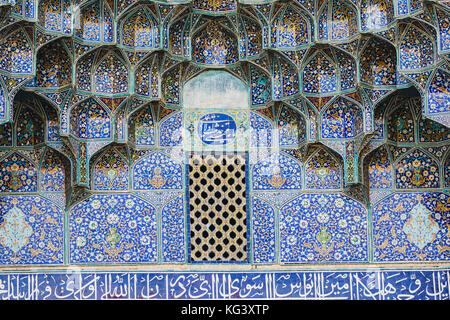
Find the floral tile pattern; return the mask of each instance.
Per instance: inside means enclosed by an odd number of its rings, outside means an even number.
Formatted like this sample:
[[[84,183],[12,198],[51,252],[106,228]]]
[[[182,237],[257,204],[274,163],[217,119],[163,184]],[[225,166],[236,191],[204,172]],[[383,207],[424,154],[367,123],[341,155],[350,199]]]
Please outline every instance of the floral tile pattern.
[[[270,0],[264,1],[238,0],[144,1],[80,0],[20,0],[0,2],[0,266],[47,266],[152,264],[188,268],[194,264],[227,262],[231,271],[237,262],[249,267],[263,264],[278,268],[284,265],[359,264],[370,267],[376,264],[433,263],[433,267],[449,262],[450,114],[450,6],[444,1],[394,0]],[[189,163],[193,158],[210,159],[214,164]]]

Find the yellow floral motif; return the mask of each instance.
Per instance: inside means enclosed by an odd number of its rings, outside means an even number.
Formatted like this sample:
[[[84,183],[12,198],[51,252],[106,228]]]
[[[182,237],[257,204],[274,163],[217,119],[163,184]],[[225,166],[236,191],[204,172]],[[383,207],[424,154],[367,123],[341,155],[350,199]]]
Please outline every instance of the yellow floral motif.
[[[269,178],[267,178],[267,182],[274,188],[278,189],[282,187],[286,182],[288,178],[284,178],[280,171],[280,167],[276,167],[274,174]]]
[[[150,183],[154,188],[158,189],[164,186],[164,185],[167,181],[168,180],[164,178],[162,174],[162,170],[161,167],[156,167],[154,170],[154,174],[150,181]]]

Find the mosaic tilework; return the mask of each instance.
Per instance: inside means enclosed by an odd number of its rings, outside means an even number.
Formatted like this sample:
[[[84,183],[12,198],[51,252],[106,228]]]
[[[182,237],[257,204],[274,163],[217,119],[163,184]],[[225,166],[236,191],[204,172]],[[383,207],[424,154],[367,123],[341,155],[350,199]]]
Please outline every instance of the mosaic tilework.
[[[449,98],[450,88],[450,83],[448,79],[450,78],[450,73],[443,70],[438,69],[435,75],[430,84],[429,90],[428,101],[428,109],[427,109],[429,113],[434,113],[449,112],[450,110]]]
[[[161,213],[162,227],[162,260],[166,263],[181,263],[186,261],[186,245],[185,236],[186,232],[185,229],[184,200],[181,195],[167,204],[163,209]]]
[[[43,126],[44,126],[42,118],[33,110],[27,107],[23,107],[18,114],[19,118],[24,120],[17,123],[16,130],[16,145],[24,147],[36,145],[44,141],[43,130]]]
[[[388,189],[393,187],[393,177],[392,166],[389,160],[389,156],[385,149],[381,148],[374,152],[367,162],[368,169],[368,173],[369,185],[371,189]]]
[[[281,208],[279,217],[280,239],[280,259],[282,263],[328,262],[361,261],[368,261],[367,232],[367,211],[362,205],[351,199],[340,194],[305,194],[287,203]]]
[[[326,152],[322,149],[321,149],[311,157],[306,164],[305,169],[305,187],[308,189],[340,189],[341,185],[341,169],[337,161]]]
[[[252,170],[252,182],[253,190],[278,190],[282,189],[293,190],[302,188],[301,173],[302,169],[300,164],[292,158],[282,153],[273,153],[268,157],[255,164]]]
[[[261,264],[268,263],[275,263],[276,258],[275,247],[276,241],[275,218],[275,211],[268,203],[258,198],[254,197],[252,199],[252,224],[253,250],[253,263]]]
[[[393,85],[396,84],[396,54],[394,48],[389,46],[376,38],[372,38],[365,48],[360,59],[361,81],[365,83],[377,86]]]
[[[394,13],[394,9],[391,1],[387,0],[362,0],[361,3],[361,25],[363,30],[376,29],[382,28],[388,25],[393,19]],[[399,3],[403,0],[400,0]]]
[[[104,153],[94,165],[93,176],[93,186],[94,190],[102,191],[113,190],[128,190],[129,177],[129,167],[126,162],[120,154],[113,150],[109,150],[108,152]]]
[[[447,194],[436,192],[429,193],[399,193],[391,196],[377,203],[373,209],[374,223],[373,221],[374,261],[436,261],[449,259],[449,246],[450,240],[448,236],[448,209],[450,205],[450,199]]]
[[[145,201],[130,194],[121,194],[117,195],[95,195],[79,203],[70,210],[69,228],[70,232],[70,262],[75,263],[123,263],[140,262],[153,263],[157,261],[157,221],[155,208]]]
[[[0,189],[1,192],[36,192],[38,187],[37,172],[35,165],[25,158],[18,154],[14,153],[5,158],[1,161],[0,170],[1,170]]]
[[[131,14],[123,23],[122,28],[122,42],[125,46],[137,48],[149,48],[158,47],[158,32],[154,18],[151,13],[141,7],[136,11]]]
[[[419,142],[436,142],[448,140],[450,139],[450,129],[438,123],[428,119],[421,118],[419,122],[419,126],[418,130],[419,136]]]
[[[418,149],[407,155],[399,161],[395,168],[396,176],[395,180],[397,188],[402,189],[425,188],[439,188],[439,167],[436,161],[429,156],[429,155]]]
[[[65,192],[66,175],[65,164],[63,157],[55,151],[48,149],[46,153],[40,169],[40,184],[42,191],[51,192]]]
[[[155,125],[152,113],[152,111],[150,106],[138,112],[130,119],[131,125],[129,126],[131,131],[134,136],[134,143],[138,146],[150,146],[155,145]]]
[[[19,29],[18,31],[14,32],[7,37],[3,38],[0,42],[0,55],[3,57],[8,57],[8,59],[1,59],[0,64],[0,70],[12,73],[19,74],[31,74],[33,70],[33,54],[32,50],[31,43],[26,33],[23,29]]]
[[[403,69],[408,70],[425,68],[430,65],[434,63],[434,56],[433,43],[429,36],[428,36],[416,28],[410,27],[404,36],[401,43],[399,48],[400,50],[399,58],[400,68]]]
[[[221,0],[217,1],[205,0],[193,0],[193,4],[194,10],[209,12],[227,12],[236,10],[237,4],[235,0]]]
[[[160,152],[156,152],[144,157],[134,164],[133,169],[133,185],[135,190],[146,190],[169,189],[182,189],[182,169],[181,165],[175,162],[166,155]]]
[[[76,35],[85,41],[92,42],[112,42],[113,38],[113,23],[109,9],[105,5],[103,0],[100,0],[83,7],[81,10],[81,14],[80,23],[81,28],[76,31]]]
[[[55,41],[40,50],[37,59],[36,70],[37,68],[36,85],[37,87],[56,88],[65,86],[71,83],[72,69],[71,60],[65,48],[61,42]]]
[[[147,97],[151,97],[158,98],[159,96],[160,82],[158,72],[158,66],[157,64],[158,60],[154,57],[150,57],[144,64],[140,66],[136,72],[135,77],[135,90],[137,94],[142,95]]]
[[[262,105],[269,101],[271,96],[271,85],[270,78],[264,73],[260,71],[255,67],[251,67],[251,99],[252,105],[256,106],[258,105]]]
[[[122,62],[120,58],[112,54],[108,54],[104,59],[102,59],[97,68],[94,75],[94,87],[96,92],[101,93],[110,94],[114,94],[128,92],[128,71],[126,65]]]
[[[240,109],[230,109],[220,112],[216,109],[202,108],[189,108],[184,113],[184,138],[185,136],[184,146],[186,150],[197,151],[222,151],[226,146],[227,150],[240,151],[247,151],[249,143],[249,135],[251,130],[247,130],[251,125],[250,112],[244,108]]]
[[[251,112],[250,117],[251,132],[250,143],[250,147],[271,147],[273,142],[273,125],[267,119],[260,115],[254,112]]]
[[[332,16],[330,20],[332,24],[331,29],[331,39],[338,40],[347,39],[353,35],[357,32],[357,15],[354,9],[349,5],[344,2],[338,1],[334,0],[336,1],[332,1]]]
[[[450,157],[448,157],[444,165],[444,183],[445,187],[450,187]]]
[[[0,203],[1,220],[0,229],[0,244],[1,250],[0,259],[1,263],[6,265],[17,264],[63,264],[63,211],[50,201],[38,196],[0,196]]]
[[[441,10],[437,9],[436,12],[439,31],[439,39],[438,43],[440,50],[444,50],[446,51],[450,49],[450,43],[449,30],[450,28],[448,12]]]
[[[340,98],[333,102],[326,111],[322,120],[322,136],[324,139],[331,138],[351,138],[359,135],[362,131],[363,122],[362,117],[362,113],[358,106],[346,100]]]
[[[304,16],[295,11],[292,7],[287,7],[287,8],[279,19],[278,25],[276,27],[276,44],[278,48],[294,48],[309,42],[309,28],[307,21]]]
[[[306,141],[306,137],[305,122],[304,116],[290,108],[285,105],[280,111],[278,119],[279,141],[281,147],[298,147]]]
[[[109,138],[111,134],[111,129],[110,118],[106,110],[98,103],[93,99],[91,98],[82,102],[71,111],[71,131],[79,138],[86,139]]]
[[[314,58],[309,61],[305,68],[303,72],[303,81],[304,85],[303,90],[306,93],[323,93],[321,94],[329,93],[337,91],[337,72],[336,67],[332,64],[330,60],[325,57],[322,53],[318,53]]]
[[[167,147],[181,146],[183,141],[182,138],[182,124],[183,116],[182,112],[175,113],[177,114],[172,115],[162,122],[161,123],[159,132],[160,136],[159,138],[160,142],[160,146]]]
[[[66,33],[71,33],[70,22],[71,16],[71,12],[69,8],[70,4],[70,0],[47,0],[43,1],[40,1],[38,9],[38,23],[48,31]]]
[[[414,142],[415,140],[414,130],[415,130],[414,124],[414,120],[411,109],[407,105],[403,108],[399,108],[395,111],[390,114],[387,120],[388,132],[388,137],[392,140],[398,142]]]
[[[238,61],[238,56],[237,41],[232,34],[219,24],[211,23],[203,30],[193,38],[193,57],[196,62],[207,65],[223,65],[232,64]]]

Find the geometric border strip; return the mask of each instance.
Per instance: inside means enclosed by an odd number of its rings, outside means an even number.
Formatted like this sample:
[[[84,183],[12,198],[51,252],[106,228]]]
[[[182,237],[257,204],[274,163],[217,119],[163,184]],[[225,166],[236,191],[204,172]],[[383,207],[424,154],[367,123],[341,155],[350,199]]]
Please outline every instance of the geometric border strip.
[[[0,299],[5,300],[97,300],[120,299],[124,300],[151,299],[161,300],[174,299],[195,299],[210,300],[233,299],[289,299],[312,300],[402,300],[410,299],[417,300],[450,300],[450,268],[384,270],[374,269],[338,271],[316,271],[244,272],[122,272],[82,271],[74,266],[64,271],[45,272],[0,272]]]

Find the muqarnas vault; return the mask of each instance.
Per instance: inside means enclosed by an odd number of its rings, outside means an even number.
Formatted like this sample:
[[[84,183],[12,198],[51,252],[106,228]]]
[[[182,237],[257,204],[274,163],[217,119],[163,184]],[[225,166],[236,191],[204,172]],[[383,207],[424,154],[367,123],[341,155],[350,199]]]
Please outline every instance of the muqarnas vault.
[[[0,6],[0,263],[7,271],[10,266],[52,267],[117,265],[125,271],[128,265],[162,265],[175,271],[180,264],[207,264],[232,269],[236,264],[277,268],[323,264],[332,268],[343,264],[368,267],[387,263],[391,266],[446,264],[450,259],[450,27],[450,2],[410,0],[292,0],[288,1],[226,0],[159,1],[2,0]]]

